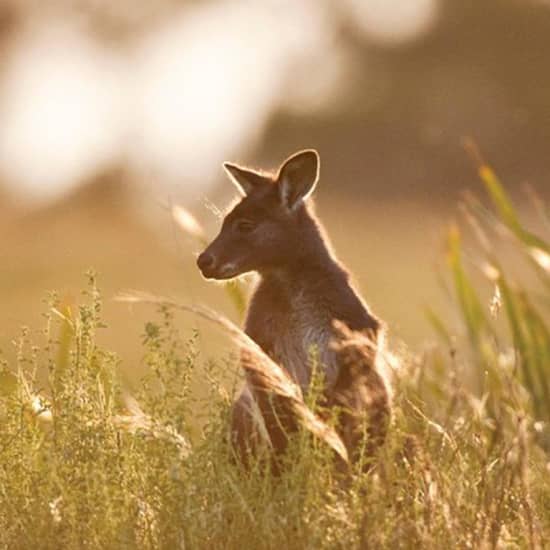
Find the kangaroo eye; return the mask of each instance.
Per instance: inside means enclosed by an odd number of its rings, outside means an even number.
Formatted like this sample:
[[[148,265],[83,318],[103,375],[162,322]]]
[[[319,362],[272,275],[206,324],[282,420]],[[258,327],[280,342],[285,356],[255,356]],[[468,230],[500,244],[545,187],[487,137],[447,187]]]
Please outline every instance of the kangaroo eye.
[[[249,220],[238,220],[235,224],[235,230],[240,233],[250,233],[255,227],[255,223]]]

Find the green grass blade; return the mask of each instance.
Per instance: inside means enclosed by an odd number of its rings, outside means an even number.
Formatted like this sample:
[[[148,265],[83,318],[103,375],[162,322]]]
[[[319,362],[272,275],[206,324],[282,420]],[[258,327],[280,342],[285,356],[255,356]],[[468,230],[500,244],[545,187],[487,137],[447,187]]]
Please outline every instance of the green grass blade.
[[[510,198],[506,192],[503,185],[492,169],[487,165],[483,164],[479,169],[479,176],[485,185],[486,189],[501,220],[523,244],[530,248],[537,248],[547,253],[550,253],[550,246],[546,241],[524,228]]]
[[[448,235],[448,259],[453,277],[456,294],[459,304],[471,341],[478,347],[481,335],[488,327],[487,319],[478,296],[464,268],[462,261],[461,243],[460,232],[456,226],[452,226]]]

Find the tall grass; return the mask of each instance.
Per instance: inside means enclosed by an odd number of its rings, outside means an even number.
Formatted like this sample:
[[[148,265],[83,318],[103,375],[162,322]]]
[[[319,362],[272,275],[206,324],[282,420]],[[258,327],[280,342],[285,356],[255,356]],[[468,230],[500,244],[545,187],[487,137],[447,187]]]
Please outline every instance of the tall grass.
[[[499,178],[475,150],[480,178],[486,190],[492,206],[491,211],[474,197],[470,196],[463,208],[465,218],[477,239],[481,250],[478,266],[493,288],[493,298],[489,308],[484,305],[464,265],[460,233],[455,226],[450,229],[448,241],[448,257],[459,308],[469,335],[471,348],[477,358],[476,367],[479,382],[477,389],[493,408],[509,405],[514,407],[523,397],[527,397],[526,412],[537,424],[540,442],[546,450],[550,450],[550,327],[549,319],[550,293],[550,233],[546,236],[535,234],[523,224],[517,211]],[[531,288],[514,281],[506,273],[505,265],[496,252],[498,239],[511,242],[517,251],[516,262],[522,260],[534,270],[539,282]],[[508,383],[501,385],[502,373],[508,367],[513,378],[520,382],[520,393],[516,394]],[[498,328],[499,317],[504,317],[508,329],[504,336]],[[539,208],[540,225],[548,224],[547,214]],[[532,192],[535,204],[543,204]]]
[[[547,397],[550,344],[548,320],[548,242],[525,229],[497,177],[484,165],[481,174],[493,203],[490,211],[477,200],[468,201],[465,218],[479,239],[479,265],[494,293],[491,302],[482,296],[465,261],[461,233],[455,226],[448,238],[449,267],[464,338],[448,327],[434,311],[430,314],[442,342],[419,353],[405,352],[393,374],[395,390],[394,413],[388,439],[369,474],[355,468],[345,481],[335,473],[333,452],[322,438],[310,438],[307,425],[292,439],[284,470],[276,480],[260,460],[245,471],[235,460],[227,443],[227,422],[235,381],[228,373],[239,369],[233,360],[204,361],[197,350],[195,336],[184,341],[177,328],[189,320],[167,301],[157,302],[155,318],[144,327],[142,345],[147,374],[131,396],[121,382],[118,358],[98,345],[98,334],[107,329],[102,322],[100,292],[91,273],[81,306],[71,311],[51,295],[46,308],[45,327],[39,335],[25,329],[16,340],[17,358],[12,365],[2,361],[0,407],[0,547],[11,548],[403,548],[541,548],[550,537],[550,483],[547,430],[550,402]],[[540,279],[540,286],[531,291],[509,277],[493,246],[503,227]],[[198,381],[204,390],[198,395],[193,389]],[[504,318],[508,322],[505,330],[498,326]]]

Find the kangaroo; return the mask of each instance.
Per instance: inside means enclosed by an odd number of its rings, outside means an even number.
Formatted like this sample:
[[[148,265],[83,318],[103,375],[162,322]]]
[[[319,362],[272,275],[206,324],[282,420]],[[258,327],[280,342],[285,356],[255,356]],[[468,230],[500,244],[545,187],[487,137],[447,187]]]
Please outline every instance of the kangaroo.
[[[383,325],[370,311],[351,284],[349,274],[336,259],[309,200],[319,180],[319,154],[314,150],[304,150],[293,155],[283,162],[275,175],[224,162],[224,168],[243,198],[224,219],[220,233],[198,258],[197,265],[206,279],[230,279],[247,272],[256,271],[261,277],[250,299],[244,330],[272,359],[284,368],[305,394],[310,384],[312,373],[311,349],[316,349],[318,364],[323,368],[325,405],[329,408],[338,406],[340,411],[336,428],[353,460],[359,456],[366,423],[368,441],[364,447],[371,454],[384,440],[390,412],[389,386],[377,368],[377,356]],[[298,426],[276,397],[259,388],[248,371],[245,386],[232,408],[231,432],[233,443],[241,457],[252,451],[258,439],[252,411],[260,411],[275,454],[283,453],[289,436]]]

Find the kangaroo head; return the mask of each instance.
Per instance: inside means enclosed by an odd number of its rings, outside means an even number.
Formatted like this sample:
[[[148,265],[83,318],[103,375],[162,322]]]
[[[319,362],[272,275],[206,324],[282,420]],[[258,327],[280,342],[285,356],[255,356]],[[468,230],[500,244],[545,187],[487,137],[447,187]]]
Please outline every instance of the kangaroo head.
[[[299,242],[304,238],[303,227],[305,207],[304,202],[312,193],[317,183],[319,175],[319,156],[315,150],[305,150],[292,155],[281,166],[276,175],[267,175],[229,163],[224,163],[224,168],[242,196],[241,200],[224,219],[220,233],[198,258],[197,264],[205,278],[220,279],[228,279],[250,271],[264,271],[286,265],[293,260],[301,247]]]

